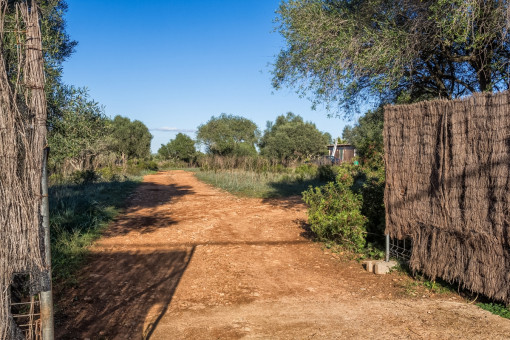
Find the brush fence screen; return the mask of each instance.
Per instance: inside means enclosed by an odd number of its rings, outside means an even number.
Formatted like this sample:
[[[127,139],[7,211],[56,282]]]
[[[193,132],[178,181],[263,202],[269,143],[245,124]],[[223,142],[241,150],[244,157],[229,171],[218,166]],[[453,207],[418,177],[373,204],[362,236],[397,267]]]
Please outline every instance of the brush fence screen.
[[[440,100],[409,105],[389,106],[385,108],[384,132],[386,171],[385,203],[386,209],[386,231],[392,238],[405,239],[410,238],[413,243],[410,262],[411,269],[421,271],[433,278],[437,277],[461,283],[465,288],[510,303],[510,92],[504,92],[495,95],[477,94],[468,98],[450,101]]]

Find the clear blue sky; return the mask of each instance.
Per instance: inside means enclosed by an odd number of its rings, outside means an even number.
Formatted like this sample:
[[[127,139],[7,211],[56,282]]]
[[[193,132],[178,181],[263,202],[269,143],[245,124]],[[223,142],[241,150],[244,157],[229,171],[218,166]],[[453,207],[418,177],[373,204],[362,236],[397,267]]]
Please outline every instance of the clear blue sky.
[[[292,89],[274,91],[271,85],[270,64],[285,43],[279,34],[273,32],[275,13],[280,0],[150,0],[67,0],[69,7],[67,14],[67,31],[78,44],[76,51],[64,65],[64,83],[88,88],[93,99],[104,105],[106,114],[111,117],[118,114],[143,121],[153,133],[152,151],[156,152],[160,145],[175,137],[177,132],[184,132],[193,137],[197,126],[222,113],[239,115],[253,120],[263,132],[267,120],[275,121],[276,116],[291,111],[316,124],[321,131],[329,132],[333,137],[340,136],[346,122],[338,118],[327,118],[327,111],[320,109],[313,111],[308,100],[299,98]]]

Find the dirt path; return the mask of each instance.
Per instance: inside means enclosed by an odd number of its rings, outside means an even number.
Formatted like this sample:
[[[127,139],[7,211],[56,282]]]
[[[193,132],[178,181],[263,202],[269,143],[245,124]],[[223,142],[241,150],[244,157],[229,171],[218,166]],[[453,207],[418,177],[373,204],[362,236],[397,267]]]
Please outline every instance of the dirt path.
[[[466,303],[452,295],[410,297],[404,294],[409,280],[397,273],[384,276],[378,276],[364,272],[358,263],[339,260],[337,254],[332,254],[307,239],[302,225],[306,219],[306,211],[299,199],[279,200],[241,199],[199,182],[190,172],[173,171],[148,176],[131,199],[130,208],[112,224],[104,238],[94,246],[89,264],[81,272],[77,286],[61,294],[59,301],[64,317],[57,326],[59,339],[237,339],[359,339],[471,339],[501,339],[510,337],[510,322]]]

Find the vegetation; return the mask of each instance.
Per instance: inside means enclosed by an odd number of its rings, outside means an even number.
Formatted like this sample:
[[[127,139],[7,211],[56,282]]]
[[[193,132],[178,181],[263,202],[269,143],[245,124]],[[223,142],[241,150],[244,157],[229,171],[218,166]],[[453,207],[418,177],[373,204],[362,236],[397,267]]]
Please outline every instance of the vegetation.
[[[212,170],[200,171],[196,173],[197,178],[205,182],[218,187],[229,192],[240,196],[264,198],[286,197],[294,195],[299,195],[310,186],[322,184],[316,177],[317,171],[315,166],[307,165],[303,165],[294,169],[279,167],[275,167],[276,172],[268,171],[259,171],[238,169],[224,170]]]
[[[211,118],[208,122],[199,126],[197,136],[198,142],[205,145],[209,154],[223,156],[253,156],[257,154],[255,147],[259,137],[259,132],[256,124],[248,119],[238,116],[222,114],[220,116]]]
[[[312,231],[317,235],[320,240],[331,240],[335,241],[349,249],[356,252],[362,251],[365,246],[366,240],[366,217],[361,214],[362,200],[361,196],[351,190],[354,180],[347,167],[339,167],[339,172],[335,182],[330,182],[321,187],[311,188],[303,193],[303,199],[309,205],[308,220]]]
[[[380,107],[373,111],[369,111],[359,118],[357,123],[354,127],[346,126],[343,131],[342,137],[346,142],[355,146],[358,155],[362,162],[365,163],[382,162],[381,158],[384,151],[383,134],[384,111],[382,107]]]
[[[492,313],[496,315],[498,315],[504,318],[510,319],[510,309],[501,304],[497,303],[478,303],[477,306]]]
[[[331,140],[331,136],[327,133],[320,132],[312,122],[304,122],[301,117],[290,112],[277,117],[275,123],[268,122],[267,127],[259,143],[261,155],[271,158],[287,161],[292,160],[303,160],[325,154],[326,150],[326,146]]]
[[[158,155],[161,160],[173,160],[182,161],[188,163],[193,162],[197,156],[197,152],[195,146],[195,141],[188,136],[182,133],[178,133],[175,138],[165,145],[162,144],[158,151]]]
[[[53,119],[50,132],[48,136],[48,142],[51,150],[49,166],[52,172],[60,172],[65,171],[68,165],[72,171],[79,171],[83,169],[88,168],[94,158],[108,149],[108,140],[103,137],[108,136],[110,131],[110,127],[102,109],[97,102],[90,100],[86,89],[80,88],[67,87],[62,94],[66,96],[59,109],[60,113],[59,119]]]
[[[128,118],[117,115],[114,118],[112,122],[112,135],[113,141],[112,146],[112,150],[121,156],[124,163],[126,162],[128,158],[135,158],[144,159],[150,157],[150,145],[152,137],[147,127],[141,122],[137,120],[132,121]]]
[[[52,273],[55,280],[73,283],[74,273],[83,262],[90,246],[100,235],[109,222],[117,215],[124,205],[125,200],[136,187],[140,181],[142,177],[133,177],[120,181],[97,181],[97,177],[89,175],[87,180],[77,184],[72,183],[52,186],[49,190],[50,204],[50,219],[52,251]]]
[[[362,103],[369,98],[380,103],[405,103],[434,98],[455,98],[475,92],[494,91],[507,89],[509,84],[506,78],[510,55],[508,20],[508,3],[503,1],[459,0],[446,0],[434,1],[410,0],[394,2],[379,0],[334,1],[316,0],[281,1],[277,19],[278,29],[287,42],[287,47],[280,52],[274,67],[273,85],[278,88],[285,84],[294,87],[303,94],[313,93],[314,102],[335,102],[347,109]]]

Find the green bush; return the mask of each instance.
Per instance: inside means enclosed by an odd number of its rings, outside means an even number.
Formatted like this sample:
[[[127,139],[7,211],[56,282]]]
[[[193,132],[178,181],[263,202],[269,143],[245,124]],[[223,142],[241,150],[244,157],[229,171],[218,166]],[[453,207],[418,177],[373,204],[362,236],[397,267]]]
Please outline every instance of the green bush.
[[[508,308],[501,304],[497,303],[478,303],[477,306],[492,313],[496,315],[498,315],[504,318],[510,319],[510,308]]]
[[[97,172],[101,177],[104,181],[120,181],[121,179],[121,171],[122,171],[121,167],[117,167],[109,166],[97,170]]]
[[[99,179],[99,175],[93,170],[80,170],[72,173],[70,177],[71,182],[79,185],[91,183],[95,182]]]
[[[356,175],[356,180],[358,187],[354,186],[354,190],[362,195],[363,205],[361,211],[363,215],[367,217],[367,231],[372,234],[384,236],[385,226],[385,210],[384,201],[385,179],[385,172],[384,167],[379,167],[377,168],[361,168]]]
[[[309,206],[308,216],[311,229],[317,236],[321,240],[333,240],[353,251],[359,252],[364,248],[366,241],[366,229],[365,227],[367,218],[361,214],[362,202],[362,197],[351,190],[354,180],[348,167],[338,167],[338,173],[335,182],[330,182],[321,187],[311,188],[303,193],[303,199]]]
[[[335,181],[336,175],[336,173],[333,166],[331,165],[321,165],[318,167],[317,174],[319,180],[326,182],[330,182]]]
[[[140,175],[146,172],[157,171],[158,171],[158,165],[155,161],[137,160],[130,160],[129,162],[128,160],[127,174],[132,175]]]
[[[318,173],[318,168],[316,165],[312,164],[302,164],[295,168],[294,173],[305,178],[317,177]]]

